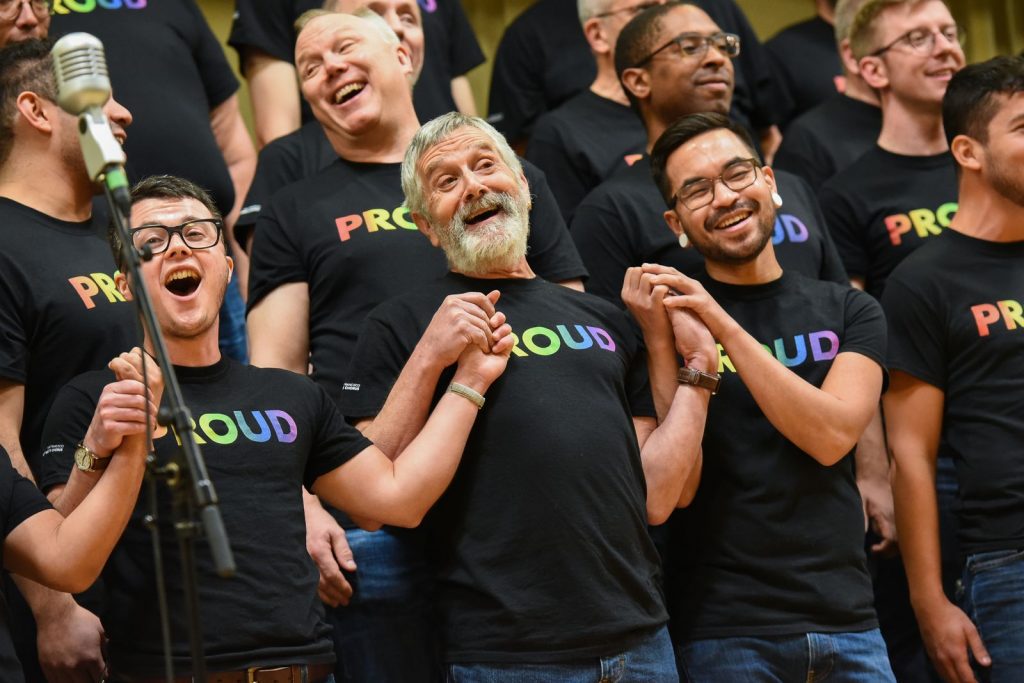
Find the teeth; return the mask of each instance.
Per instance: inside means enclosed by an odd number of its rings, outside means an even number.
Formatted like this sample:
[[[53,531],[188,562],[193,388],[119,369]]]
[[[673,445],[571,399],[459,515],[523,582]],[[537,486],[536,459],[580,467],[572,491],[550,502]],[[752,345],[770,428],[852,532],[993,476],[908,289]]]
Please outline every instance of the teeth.
[[[186,269],[171,274],[166,280],[165,284],[178,280],[189,279],[199,279],[199,274],[195,271],[190,269]]]
[[[361,83],[350,83],[339,90],[335,96],[335,103],[340,103],[349,94],[353,92],[359,91],[365,87],[365,84]]]
[[[745,212],[733,218],[723,222],[719,224],[719,228],[728,228],[738,224],[747,218],[752,213],[748,212]]]

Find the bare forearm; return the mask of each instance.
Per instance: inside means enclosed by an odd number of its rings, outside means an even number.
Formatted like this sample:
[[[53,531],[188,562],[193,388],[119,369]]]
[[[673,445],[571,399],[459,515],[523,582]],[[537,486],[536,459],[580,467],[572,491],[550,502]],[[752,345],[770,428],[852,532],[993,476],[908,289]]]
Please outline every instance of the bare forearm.
[[[662,339],[648,338],[645,334],[645,344],[647,348],[647,365],[651,391],[659,424],[665,422],[678,388],[677,374],[679,369],[678,359],[672,338]]]
[[[650,435],[642,446],[641,455],[647,490],[647,511],[649,523],[657,525],[663,523],[681,502],[688,502],[682,494],[700,460],[701,447],[710,394],[707,390],[692,386],[683,386],[676,384],[673,400],[665,418]]]
[[[295,71],[291,64],[274,58],[260,51],[248,50],[245,56],[245,61],[257,140],[260,148],[272,140],[298,129],[300,122],[300,96]]]
[[[916,458],[897,455],[893,462],[894,473],[893,480],[896,520],[903,560],[907,572],[911,601],[916,610],[938,599],[944,599],[942,584],[937,497],[935,487],[935,467],[923,457]]]
[[[850,401],[845,401],[830,393],[809,383],[787,368],[763,348],[761,344],[731,319],[718,338],[740,377],[767,418],[776,429],[799,448],[824,465],[834,464],[853,448],[870,419],[870,413],[859,409],[859,405]]]
[[[890,470],[880,409],[873,412],[872,418],[857,444],[855,452],[856,474],[858,480],[868,480],[888,483]]]
[[[381,411],[363,431],[384,453],[393,458],[408,446],[424,426],[427,421],[431,403],[443,368],[439,367],[418,348],[413,351],[392,388]]]

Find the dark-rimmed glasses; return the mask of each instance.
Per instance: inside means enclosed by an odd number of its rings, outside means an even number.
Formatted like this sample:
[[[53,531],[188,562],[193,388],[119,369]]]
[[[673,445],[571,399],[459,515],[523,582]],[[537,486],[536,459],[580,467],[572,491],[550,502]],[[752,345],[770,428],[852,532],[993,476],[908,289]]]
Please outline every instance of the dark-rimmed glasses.
[[[604,18],[621,13],[629,12],[630,16],[634,16],[647,9],[663,4],[665,0],[648,0],[614,10],[604,12],[592,15],[595,18]]]
[[[662,45],[634,64],[634,68],[643,66],[659,53],[673,45],[678,45],[679,56],[683,58],[702,57],[712,45],[720,52],[730,58],[736,58],[740,53],[740,38],[736,34],[721,32],[710,35],[706,35],[690,32],[684,32]]]
[[[41,19],[51,14],[51,5],[50,0],[0,0],[0,19],[7,21],[15,19],[21,12],[22,5],[27,3],[35,16],[39,19]]]
[[[960,26],[954,23],[935,30],[924,28],[917,28],[903,34],[885,46],[878,49],[868,55],[878,57],[898,44],[904,43],[913,51],[920,54],[931,54],[934,48],[937,35],[942,35],[950,44],[963,45],[966,36]]]
[[[207,249],[213,247],[219,242],[223,224],[220,220],[210,218],[208,219],[193,219],[176,226],[152,225],[145,225],[131,230],[131,236],[133,244],[137,249],[142,250],[148,248],[149,252],[154,255],[162,253],[167,250],[173,235],[178,235],[187,247],[191,249]]]
[[[734,160],[727,165],[721,174],[713,178],[698,178],[684,183],[673,196],[673,200],[681,202],[689,211],[695,211],[711,204],[714,199],[716,184],[720,181],[729,189],[734,192],[740,192],[753,184],[757,176],[758,160],[754,158]]]

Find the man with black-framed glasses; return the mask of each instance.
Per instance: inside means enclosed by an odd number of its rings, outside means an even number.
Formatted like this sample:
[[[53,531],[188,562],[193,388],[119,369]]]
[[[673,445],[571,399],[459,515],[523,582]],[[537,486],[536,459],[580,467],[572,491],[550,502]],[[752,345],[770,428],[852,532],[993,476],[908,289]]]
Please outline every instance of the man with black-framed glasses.
[[[194,437],[203,450],[239,570],[229,581],[217,576],[206,544],[196,546],[203,644],[211,681],[333,683],[335,653],[322,602],[317,598],[318,570],[306,551],[302,486],[373,527],[381,523],[416,526],[450,482],[491,383],[503,373],[512,347],[512,333],[499,312],[484,320],[465,312],[429,326],[430,343],[416,348],[427,364],[443,364],[439,356],[455,360],[452,383],[411,439],[386,454],[346,422],[325,390],[307,378],[285,370],[244,365],[221,354],[217,317],[234,265],[226,250],[221,218],[210,195],[186,179],[157,175],[140,181],[132,190],[131,235],[135,248],[151,253],[140,270],[186,402],[195,420]],[[78,376],[60,390],[44,430],[45,458],[39,483],[57,509],[67,514],[97,482],[96,472],[120,441],[117,431],[127,402],[108,389],[113,373],[99,370]],[[148,500],[137,506],[103,574],[110,599],[102,619],[109,637],[110,681],[140,683],[163,681],[163,654],[155,572],[146,521]],[[171,628],[171,654],[178,682],[187,678],[191,661],[170,490],[161,486],[156,494]],[[153,435],[153,455],[161,464],[176,456],[178,435],[160,428]],[[133,275],[117,274],[116,291],[129,300],[138,285]],[[121,242],[112,231],[109,244],[123,268]],[[469,318],[476,336],[462,336],[460,322]],[[152,340],[147,333],[143,346],[152,352]]]
[[[895,681],[877,623],[863,544],[863,515],[853,467],[853,449],[876,409],[884,381],[885,324],[880,305],[865,294],[840,284],[816,281],[780,266],[770,239],[776,212],[782,203],[771,168],[762,165],[746,132],[720,114],[694,114],[675,121],[660,137],[652,149],[651,164],[670,232],[686,236],[703,258],[705,269],[692,279],[665,265],[643,265],[638,271],[652,297],[670,310],[685,309],[701,320],[719,343],[721,387],[709,406],[702,447],[703,471],[692,505],[671,518],[666,543],[666,592],[679,672],[688,681],[803,681],[825,675],[830,680],[857,683]]]
[[[9,44],[35,38],[43,38],[47,36],[50,22],[51,8],[51,0],[0,0],[0,47]]]
[[[621,284],[627,268],[645,263],[663,263],[687,273],[701,268],[701,257],[661,228],[662,201],[650,178],[649,151],[662,132],[677,118],[692,113],[715,112],[724,114],[731,111],[734,80],[733,59],[742,53],[743,43],[735,34],[724,31],[707,13],[691,3],[672,2],[648,9],[632,19],[620,33],[615,52],[616,67],[625,92],[646,132],[646,144],[641,157],[600,184],[581,202],[569,229],[590,274],[586,290],[621,305]],[[779,174],[782,195],[787,199],[774,227],[773,242],[785,267],[815,278],[846,282],[846,276],[820,216],[820,211],[810,190],[795,175]]]

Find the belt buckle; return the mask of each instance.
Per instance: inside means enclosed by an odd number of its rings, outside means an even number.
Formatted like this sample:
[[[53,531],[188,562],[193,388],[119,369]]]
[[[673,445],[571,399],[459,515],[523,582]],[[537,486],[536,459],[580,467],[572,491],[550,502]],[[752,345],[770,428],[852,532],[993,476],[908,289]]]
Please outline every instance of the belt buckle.
[[[290,669],[289,680],[295,680],[293,675],[295,667],[276,667],[269,669],[262,667],[248,667],[246,670],[246,683],[257,683],[255,674],[266,671],[276,671]],[[308,679],[308,669],[303,665],[300,669],[300,675],[301,683],[307,683]]]
[[[248,667],[246,670],[246,683],[256,683],[255,676],[257,672],[261,670],[261,667]]]

